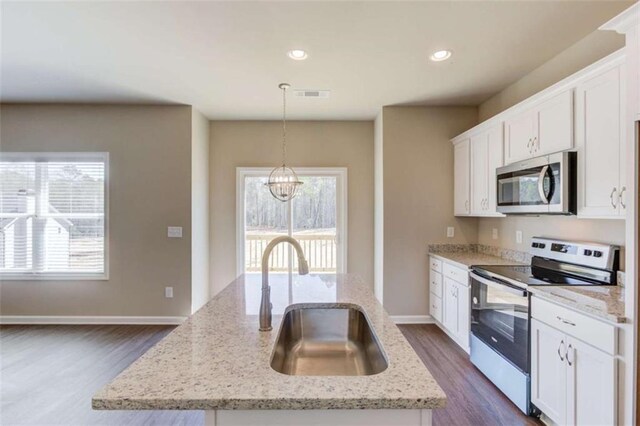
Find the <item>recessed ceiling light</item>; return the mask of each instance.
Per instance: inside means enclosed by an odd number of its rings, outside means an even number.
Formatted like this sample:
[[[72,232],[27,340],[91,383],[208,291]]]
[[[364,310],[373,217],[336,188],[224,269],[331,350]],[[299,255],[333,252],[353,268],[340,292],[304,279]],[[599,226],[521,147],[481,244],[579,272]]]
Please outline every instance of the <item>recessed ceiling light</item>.
[[[298,60],[303,60],[307,59],[308,55],[306,51],[298,49],[293,49],[295,50],[289,50],[288,55],[291,59]]]
[[[440,50],[435,52],[430,55],[430,59],[433,61],[442,61],[446,60],[450,58],[452,54],[452,52],[448,50]]]

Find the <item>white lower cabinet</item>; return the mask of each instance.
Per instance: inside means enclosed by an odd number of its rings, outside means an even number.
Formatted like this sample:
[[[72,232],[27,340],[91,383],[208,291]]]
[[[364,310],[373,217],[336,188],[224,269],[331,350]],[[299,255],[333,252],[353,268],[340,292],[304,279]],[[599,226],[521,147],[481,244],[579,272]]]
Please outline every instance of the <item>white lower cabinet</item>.
[[[459,345],[466,351],[469,352],[470,312],[470,291],[468,281],[468,270],[431,257],[430,262],[430,314],[440,327]]]
[[[591,329],[592,321],[598,321],[577,313],[570,320],[566,318],[567,309],[558,307],[558,315],[548,316],[554,304],[539,301],[534,296],[531,325],[531,401],[547,416],[556,423],[562,425],[616,425],[616,362],[614,354],[605,352],[609,346],[595,347],[602,344],[602,339],[586,342],[571,335],[571,331],[561,330],[550,325],[557,320],[565,327],[575,327],[578,334],[582,333],[581,328]],[[544,305],[544,318],[535,318],[535,303]],[[595,335],[602,334],[601,330],[593,330]],[[611,326],[610,333],[616,333],[615,327]]]

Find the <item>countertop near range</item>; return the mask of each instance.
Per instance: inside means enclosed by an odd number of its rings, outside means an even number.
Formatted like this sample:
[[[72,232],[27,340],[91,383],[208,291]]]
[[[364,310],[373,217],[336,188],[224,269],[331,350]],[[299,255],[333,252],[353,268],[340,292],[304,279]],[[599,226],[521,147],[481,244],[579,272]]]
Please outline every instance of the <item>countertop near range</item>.
[[[528,287],[529,291],[536,296],[613,323],[622,323],[626,322],[625,313],[624,288],[620,286],[542,286],[538,287]],[[450,252],[430,252],[429,255],[457,265],[467,269],[474,265],[528,265],[524,263],[476,251],[452,251]]]
[[[273,306],[273,331],[258,332],[258,314],[261,290],[261,274],[241,276],[96,394],[92,400],[94,409],[174,409],[197,410],[307,409],[429,409],[443,407],[446,402],[445,394],[365,283],[357,276],[328,274],[304,276],[277,274],[271,275],[271,294]],[[284,311],[289,305],[299,303],[356,304],[364,310],[385,352],[389,365],[381,374],[368,376],[291,376],[279,373],[270,367],[271,356]]]
[[[624,323],[626,320],[625,314],[624,287],[618,286],[541,286],[539,287],[528,287],[529,291],[536,296],[574,309],[613,323]]]
[[[467,251],[465,252],[430,252],[429,255],[447,262],[454,263],[463,268],[467,269],[474,265],[525,265],[525,263],[507,259],[500,257],[478,252]]]

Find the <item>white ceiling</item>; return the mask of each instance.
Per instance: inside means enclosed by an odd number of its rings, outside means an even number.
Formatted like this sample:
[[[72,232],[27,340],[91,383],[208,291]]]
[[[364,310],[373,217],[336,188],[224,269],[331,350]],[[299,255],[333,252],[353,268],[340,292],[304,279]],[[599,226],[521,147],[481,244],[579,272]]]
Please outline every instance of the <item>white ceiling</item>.
[[[2,2],[0,100],[4,102],[89,102],[176,103],[193,105],[211,119],[275,119],[281,114],[279,82],[287,81],[295,88],[332,90],[330,100],[290,99],[290,117],[297,119],[372,119],[383,105],[409,104],[432,105],[476,105],[598,28],[601,24],[627,7],[632,2],[602,1],[332,2],[123,2]],[[455,51],[450,61],[435,63],[428,60],[429,53],[442,47]],[[308,50],[310,58],[299,62],[289,59],[285,53],[294,47]]]

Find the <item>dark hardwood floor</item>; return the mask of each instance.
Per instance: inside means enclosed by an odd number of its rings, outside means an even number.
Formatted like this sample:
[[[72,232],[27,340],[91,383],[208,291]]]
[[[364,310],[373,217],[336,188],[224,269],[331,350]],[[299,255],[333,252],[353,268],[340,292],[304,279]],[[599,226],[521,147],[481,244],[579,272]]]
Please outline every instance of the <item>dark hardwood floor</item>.
[[[490,425],[494,426],[501,425],[515,426],[520,425],[543,425],[539,420],[524,415],[478,370],[471,363],[467,354],[448,337],[444,332],[434,325],[399,325],[400,329],[424,363],[431,372],[446,394],[448,399],[446,408],[433,411],[433,422],[435,426],[452,425],[460,426],[467,425]]]
[[[173,326],[1,326],[0,334],[0,425],[203,425],[204,413],[196,411],[96,411],[91,409],[92,395],[172,330]],[[540,425],[536,420],[524,416],[469,362],[467,354],[434,325],[404,325],[400,328],[425,364],[431,371],[448,396],[447,408],[434,411],[434,424],[438,426],[461,425]]]
[[[97,411],[91,408],[91,396],[172,330],[174,326],[4,326],[0,327],[0,425],[202,425],[204,421],[203,411]]]

